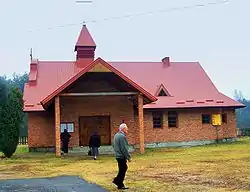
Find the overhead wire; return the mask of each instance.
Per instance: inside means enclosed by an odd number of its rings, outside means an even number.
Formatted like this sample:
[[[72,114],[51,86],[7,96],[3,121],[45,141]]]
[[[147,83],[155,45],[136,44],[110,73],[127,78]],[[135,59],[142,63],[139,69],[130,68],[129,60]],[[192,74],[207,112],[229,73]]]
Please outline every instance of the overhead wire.
[[[229,0],[220,0],[218,1],[214,1],[203,4],[198,4],[185,6],[179,7],[166,8],[159,10],[155,11],[151,11],[138,13],[133,13],[120,16],[116,16],[104,18],[99,20],[93,20],[85,21],[78,23],[74,23],[62,25],[55,26],[42,29],[30,30],[27,32],[32,32],[44,30],[51,30],[56,28],[60,28],[73,26],[86,24],[89,23],[95,23],[105,21],[120,19],[134,17],[138,17],[153,14],[168,12],[175,11],[179,11],[187,9],[193,9],[210,5],[215,5],[224,4],[229,2]]]

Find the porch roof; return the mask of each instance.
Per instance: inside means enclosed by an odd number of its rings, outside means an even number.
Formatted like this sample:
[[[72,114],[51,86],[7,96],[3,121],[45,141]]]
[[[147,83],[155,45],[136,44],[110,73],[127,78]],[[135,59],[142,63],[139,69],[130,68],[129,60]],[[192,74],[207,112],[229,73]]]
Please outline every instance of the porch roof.
[[[101,58],[97,58],[97,59],[75,74],[64,83],[54,90],[48,95],[46,95],[46,97],[41,100],[41,104],[44,105],[51,101],[55,96],[59,94],[69,86],[77,80],[83,75],[87,72],[91,70],[92,68],[98,64],[100,64],[102,65],[120,77],[136,89],[141,93],[148,99],[153,102],[157,100],[157,98],[150,93],[139,85],[133,81],[121,72],[102,59]]]

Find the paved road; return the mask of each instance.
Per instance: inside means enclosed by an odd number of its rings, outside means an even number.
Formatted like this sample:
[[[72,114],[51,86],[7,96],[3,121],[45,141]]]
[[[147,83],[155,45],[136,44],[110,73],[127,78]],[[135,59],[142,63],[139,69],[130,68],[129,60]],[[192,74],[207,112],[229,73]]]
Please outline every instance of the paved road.
[[[60,177],[49,178],[33,179],[28,179],[6,180],[0,180],[0,192],[106,192],[108,191],[104,189],[97,185],[88,183],[84,180],[79,177],[73,176],[62,176]]]

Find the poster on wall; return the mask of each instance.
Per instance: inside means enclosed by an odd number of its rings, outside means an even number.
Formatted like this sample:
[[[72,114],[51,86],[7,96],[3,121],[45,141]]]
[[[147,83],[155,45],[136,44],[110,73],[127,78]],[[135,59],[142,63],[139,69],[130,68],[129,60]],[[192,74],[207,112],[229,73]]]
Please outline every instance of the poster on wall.
[[[65,129],[70,133],[74,132],[74,124],[72,123],[61,123],[60,128],[61,129],[61,133],[64,132],[64,128]]]

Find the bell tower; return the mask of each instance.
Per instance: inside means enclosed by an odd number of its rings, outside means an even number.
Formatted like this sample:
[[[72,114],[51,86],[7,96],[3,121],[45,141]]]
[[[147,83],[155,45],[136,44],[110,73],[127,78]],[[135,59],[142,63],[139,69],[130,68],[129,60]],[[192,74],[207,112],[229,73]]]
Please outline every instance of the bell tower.
[[[92,60],[93,62],[95,55],[95,53],[96,45],[94,41],[85,24],[84,24],[82,28],[76,44],[75,47],[76,55],[76,60],[78,61],[83,59]]]

